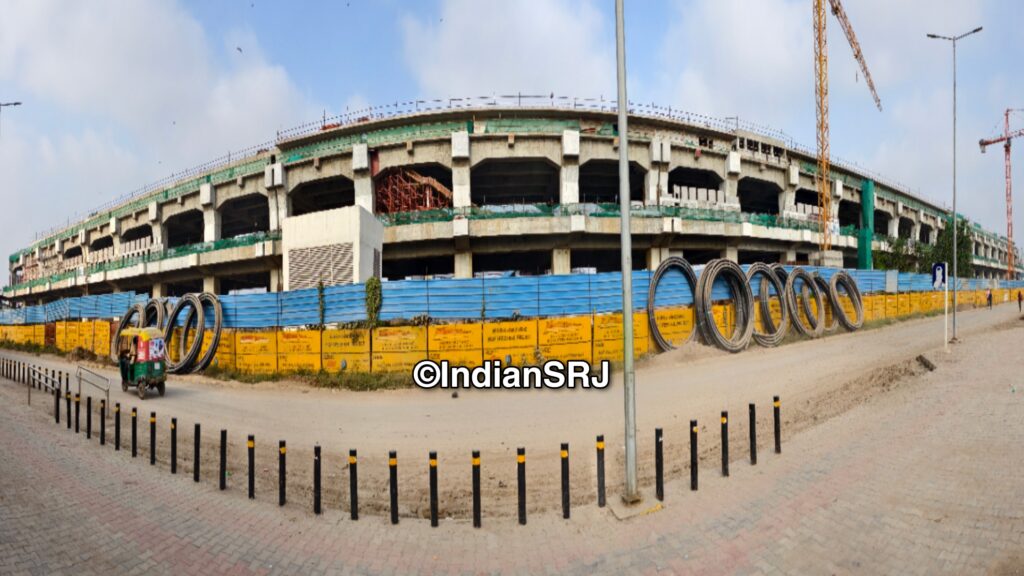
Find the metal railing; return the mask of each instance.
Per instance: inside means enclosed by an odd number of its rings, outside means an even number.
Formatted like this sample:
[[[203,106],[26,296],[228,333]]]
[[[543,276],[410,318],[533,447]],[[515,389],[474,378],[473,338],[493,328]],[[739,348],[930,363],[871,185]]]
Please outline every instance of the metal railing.
[[[106,398],[106,405],[110,407],[110,399],[109,395],[110,387],[110,383],[109,378],[81,366],[77,366],[76,373],[77,389],[77,393],[81,396],[82,383],[84,382],[89,385],[104,393]]]

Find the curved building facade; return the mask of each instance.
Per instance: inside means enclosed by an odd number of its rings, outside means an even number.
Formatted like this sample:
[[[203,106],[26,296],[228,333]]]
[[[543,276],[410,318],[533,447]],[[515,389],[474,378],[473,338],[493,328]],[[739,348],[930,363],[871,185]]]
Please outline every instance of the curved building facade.
[[[34,304],[64,297],[132,290],[170,297],[200,290],[223,294],[243,290],[278,291],[318,281],[345,283],[376,274],[388,279],[516,274],[557,274],[619,270],[618,139],[614,110],[549,108],[487,107],[435,110],[319,127],[311,133],[280,141],[249,156],[141,195],[54,233],[10,257],[11,285],[4,289],[5,298]],[[682,255],[696,265],[721,256],[746,264],[754,261],[871,267],[871,250],[887,250],[895,237],[932,244],[947,221],[947,210],[842,163],[833,167],[832,208],[833,251],[820,254],[814,154],[764,133],[740,130],[665,113],[643,113],[630,117],[629,154],[634,268],[653,268],[668,255]],[[973,227],[974,264],[979,277],[1005,278],[1007,251],[1006,238]]]

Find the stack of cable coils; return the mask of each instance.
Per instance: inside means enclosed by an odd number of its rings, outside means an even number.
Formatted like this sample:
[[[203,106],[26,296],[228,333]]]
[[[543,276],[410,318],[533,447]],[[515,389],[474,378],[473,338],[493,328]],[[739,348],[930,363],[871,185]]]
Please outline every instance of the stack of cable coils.
[[[848,330],[857,330],[863,326],[864,318],[863,300],[856,283],[850,275],[844,270],[840,270],[833,274],[829,281],[830,289],[829,293],[832,300],[834,313],[839,322]],[[846,294],[850,299],[856,316],[852,319],[848,317],[846,309],[842,305],[840,288],[844,289]]]
[[[764,263],[754,263],[748,269],[746,275],[752,293],[753,292],[755,279],[758,279],[758,298],[764,332],[759,332],[755,326],[752,337],[760,346],[769,347],[774,347],[780,344],[788,332],[790,321],[790,314],[786,299],[786,290],[785,281],[781,279],[772,267]],[[771,309],[771,293],[772,288],[779,302],[780,318],[777,325]]]
[[[753,297],[747,278],[742,269],[737,263],[723,259],[715,259],[708,263],[702,271],[698,280],[698,288],[696,293],[695,316],[698,320],[698,324],[705,341],[731,353],[739,352],[748,346],[754,332]],[[714,321],[713,306],[713,289],[715,281],[721,276],[731,291],[736,315],[735,327],[730,337],[725,336]]]
[[[811,275],[823,296],[819,305],[822,306],[825,324],[824,329],[825,332],[833,332],[838,328],[839,322],[836,312],[837,304],[837,300],[834,294],[832,294],[830,284],[816,272]],[[811,320],[811,316],[808,312],[808,319]]]
[[[792,320],[791,324],[803,335],[812,338],[817,338],[823,334],[825,321],[824,314],[823,295],[810,273],[800,267],[796,267],[786,276],[786,286],[785,290],[786,298]],[[806,325],[801,320],[800,311],[801,307],[808,321]],[[813,307],[810,303],[811,298],[815,301]],[[799,287],[800,295],[796,294]]]
[[[674,349],[675,345],[664,338],[658,325],[655,312],[655,304],[658,285],[663,276],[670,270],[679,269],[682,274],[696,300],[697,280],[694,270],[686,260],[680,257],[669,257],[661,262],[651,278],[647,301],[647,309],[651,336],[663,352]],[[698,330],[696,325],[685,340],[679,343],[684,344],[690,341]]]

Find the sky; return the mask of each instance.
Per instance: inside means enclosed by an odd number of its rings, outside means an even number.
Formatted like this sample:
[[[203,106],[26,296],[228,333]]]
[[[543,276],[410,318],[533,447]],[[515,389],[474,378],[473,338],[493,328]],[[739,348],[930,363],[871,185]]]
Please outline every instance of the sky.
[[[4,0],[0,22],[0,102],[23,101],[0,111],[0,254],[7,255],[29,245],[39,233],[75,219],[133,190],[219,156],[273,139],[277,131],[364,106],[414,99],[525,93],[615,98],[614,0],[338,0],[327,2],[268,0],[96,0],[92,1]],[[1002,133],[1003,110],[1024,107],[1024,44],[1018,39],[1024,4],[1018,0],[846,0],[845,5],[885,109],[877,111],[837,20],[828,15],[832,156],[866,167],[944,206],[952,199],[952,49],[948,42],[926,39],[926,32],[952,36],[983,25],[984,31],[958,43],[958,211],[991,230],[1006,234],[1002,147],[981,155],[977,140]],[[812,150],[815,142],[812,0],[625,0],[629,99],[720,117],[735,116],[782,131]],[[1017,208],[1015,226],[1024,232],[1024,206]],[[1024,128],[1023,111],[1011,117],[1017,128]]]

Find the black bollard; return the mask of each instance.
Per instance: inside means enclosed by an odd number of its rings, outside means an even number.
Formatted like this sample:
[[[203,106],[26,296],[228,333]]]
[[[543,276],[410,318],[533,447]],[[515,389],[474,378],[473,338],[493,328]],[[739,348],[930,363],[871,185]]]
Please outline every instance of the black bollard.
[[[59,425],[60,421],[60,388],[55,386],[53,391],[54,393],[54,411],[55,423]]]
[[[603,435],[599,435],[596,440],[597,462],[597,498],[599,507],[604,507],[606,503],[605,488],[605,444]]]
[[[775,451],[777,454],[781,454],[781,432],[780,409],[780,401],[779,396],[774,396],[773,399],[774,434],[775,446]]]
[[[72,427],[72,397],[70,391],[69,385],[67,385],[65,393],[66,405],[66,426],[69,431]]]
[[[255,499],[255,459],[254,454],[255,444],[253,435],[249,435],[247,440],[248,462],[248,499]]]
[[[562,500],[563,518],[566,519],[570,518],[570,496],[569,473],[569,447],[568,443],[562,443],[560,451],[562,484]]]
[[[526,508],[526,463],[525,448],[519,447],[517,450],[517,476],[518,498],[518,520],[520,525],[524,525],[527,523]]]
[[[313,507],[314,513],[317,515],[321,514],[321,448],[319,445],[315,445],[314,449],[313,498],[314,498]]]
[[[480,466],[481,462],[480,457],[480,452],[475,449],[472,453],[472,478],[473,500],[473,524],[475,528],[479,528],[482,524],[481,517],[482,513],[481,508],[481,494],[480,477],[481,473]]]
[[[284,506],[286,502],[286,442],[280,439],[279,444],[279,506]]]
[[[750,459],[751,465],[757,465],[756,422],[756,409],[755,404],[749,404],[749,427],[750,449]]]
[[[177,470],[177,419],[172,417],[170,427],[170,439],[171,443],[170,452],[170,469],[172,474],[176,474]]]
[[[91,429],[92,417],[91,400],[91,396],[87,396],[86,401],[86,438],[91,440]]]
[[[357,455],[357,450],[350,448],[349,455],[349,468],[350,490],[350,516],[352,520],[358,520],[358,494]]]
[[[697,447],[698,429],[696,420],[690,420],[690,455],[691,477],[691,490],[696,491],[698,488],[698,452]]]
[[[392,525],[399,523],[398,510],[398,487],[397,464],[397,455],[396,451],[390,451],[388,463],[389,467],[389,480],[390,502],[390,516]]]
[[[151,411],[150,418],[150,464],[155,466],[156,460],[156,413]]]
[[[728,443],[728,411],[722,411],[721,416],[721,434],[722,456],[722,474],[725,478],[729,476],[729,466]]]
[[[438,527],[438,489],[437,456],[435,451],[430,451],[428,457],[429,494],[430,506],[430,523],[432,527]]]
[[[115,452],[120,450],[121,425],[120,412],[120,403],[115,403],[114,414],[115,412]]]
[[[131,448],[132,458],[137,457],[137,408],[133,406],[131,414],[132,427],[131,432]]]
[[[105,445],[105,429],[106,407],[106,403],[105,399],[100,399],[100,427],[99,431],[100,437],[100,445]]]
[[[80,407],[81,403],[79,394],[75,394],[74,398],[75,406],[75,433],[78,434],[80,430]]]
[[[193,478],[196,483],[200,482],[201,475],[200,471],[201,453],[201,428],[199,423],[195,423],[194,428],[194,463]]]
[[[219,470],[219,490],[226,490],[226,481],[227,473],[226,469],[227,453],[227,431],[222,429],[220,435],[220,447]]]
[[[657,500],[664,501],[664,479],[663,456],[663,432],[662,428],[655,428],[655,452],[656,496]]]

